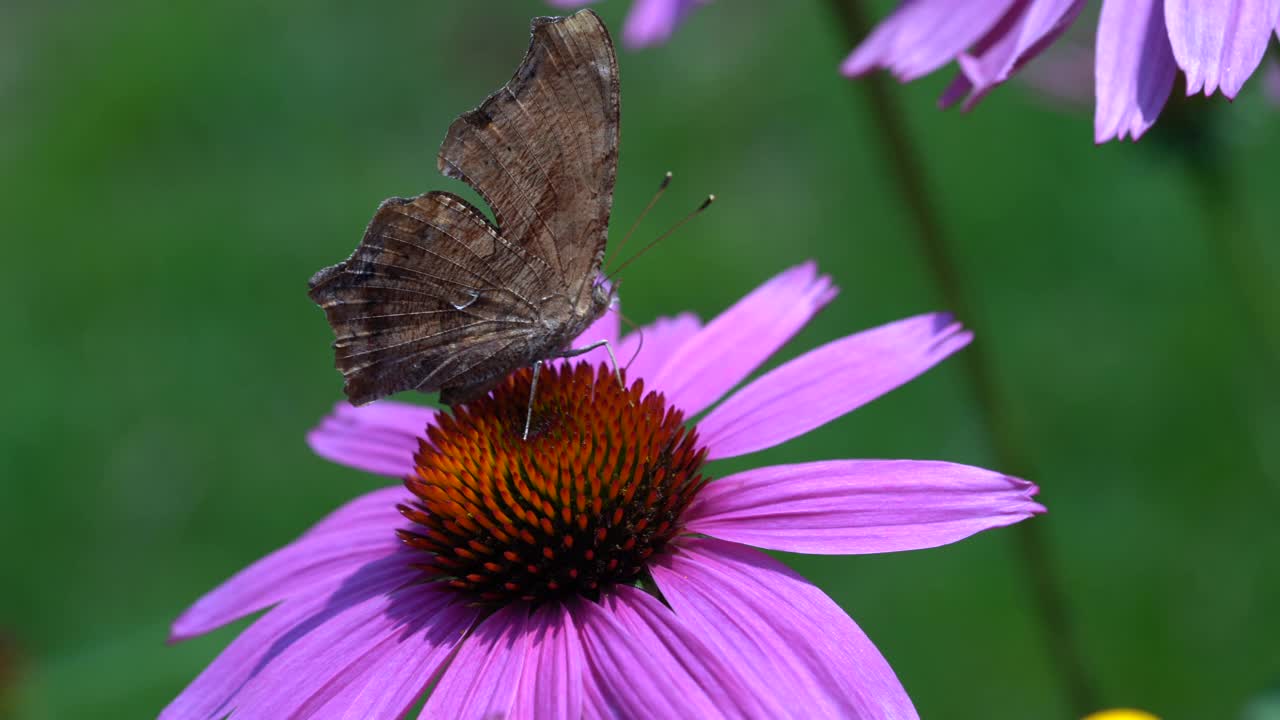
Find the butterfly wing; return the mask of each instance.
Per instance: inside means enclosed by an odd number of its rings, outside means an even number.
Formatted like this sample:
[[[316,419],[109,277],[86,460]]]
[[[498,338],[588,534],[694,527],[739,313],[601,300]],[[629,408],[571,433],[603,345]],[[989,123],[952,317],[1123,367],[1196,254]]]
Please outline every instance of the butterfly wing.
[[[394,198],[382,203],[351,259],[315,274],[309,296],[323,307],[335,334],[336,364],[345,376],[345,394],[357,405],[403,390],[442,391],[443,402],[461,402],[484,392],[504,374],[554,353],[589,324],[604,308],[590,290],[603,254],[616,172],[619,110],[616,57],[608,33],[597,16],[588,9],[566,18],[536,18],[529,50],[511,81],[476,109],[459,117],[450,127],[437,159],[442,173],[465,180],[485,198],[498,220],[496,228],[474,207],[449,193],[433,192],[411,199]],[[548,297],[568,301],[547,304]]]
[[[538,301],[520,290],[537,284],[536,277],[543,270],[523,249],[505,240],[476,208],[449,193],[433,192],[411,199],[395,198],[382,202],[357,249],[348,260],[320,271],[311,279],[309,296],[324,309],[335,334],[336,365],[345,377],[345,393],[357,406],[404,389],[434,391],[474,376],[474,370],[522,352],[538,315]]]
[[[441,173],[465,181],[484,197],[494,213],[501,233],[546,262],[551,271],[540,291],[567,295],[577,308],[581,308],[602,261],[616,175],[619,134],[619,90],[617,64],[612,41],[600,18],[593,11],[585,10],[565,18],[535,18],[530,49],[512,79],[474,110],[459,117],[451,126],[437,156]]]

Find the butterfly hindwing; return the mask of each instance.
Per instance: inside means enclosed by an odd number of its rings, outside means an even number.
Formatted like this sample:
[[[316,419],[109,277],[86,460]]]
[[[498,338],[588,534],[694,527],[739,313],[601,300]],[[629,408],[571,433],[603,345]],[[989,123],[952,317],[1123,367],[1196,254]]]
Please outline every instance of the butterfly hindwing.
[[[340,264],[318,272],[311,280],[310,297],[323,307],[337,337],[334,345],[337,366],[345,375],[347,396],[357,405],[403,389],[439,390],[491,356],[511,350],[537,318],[537,304],[528,294],[537,290],[536,266],[498,235],[476,208],[447,193],[433,192],[411,199],[393,198],[382,203],[352,257]]]

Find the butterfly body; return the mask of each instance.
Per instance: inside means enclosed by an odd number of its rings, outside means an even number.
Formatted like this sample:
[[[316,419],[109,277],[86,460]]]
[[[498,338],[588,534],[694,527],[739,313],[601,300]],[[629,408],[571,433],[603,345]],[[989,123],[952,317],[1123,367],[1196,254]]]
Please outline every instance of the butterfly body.
[[[538,18],[533,21],[531,48],[510,82],[451,125],[437,157],[439,171],[470,184],[493,210],[495,223],[463,198],[437,190],[412,198],[392,198],[381,203],[353,256],[312,276],[309,295],[323,308],[335,334],[335,364],[343,372],[347,397],[357,406],[402,390],[440,391],[442,402],[452,404],[480,397],[513,370],[568,353],[570,343],[607,309],[612,297],[600,278],[617,164],[619,98],[616,60],[609,35],[597,16],[588,9],[566,18]]]

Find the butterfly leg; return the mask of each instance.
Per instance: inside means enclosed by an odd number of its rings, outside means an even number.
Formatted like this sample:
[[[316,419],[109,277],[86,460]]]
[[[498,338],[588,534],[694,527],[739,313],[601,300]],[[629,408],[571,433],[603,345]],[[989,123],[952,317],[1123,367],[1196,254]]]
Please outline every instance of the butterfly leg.
[[[584,354],[598,348],[603,347],[606,351],[610,358],[614,372],[616,378],[620,387],[625,389],[625,384],[621,375],[621,371],[611,344],[608,340],[601,340],[584,347],[568,350],[563,352],[559,357],[569,358]]]
[[[522,440],[527,440],[531,424],[531,419],[534,400],[540,372],[543,363],[542,359],[534,362],[533,368],[529,399]]]

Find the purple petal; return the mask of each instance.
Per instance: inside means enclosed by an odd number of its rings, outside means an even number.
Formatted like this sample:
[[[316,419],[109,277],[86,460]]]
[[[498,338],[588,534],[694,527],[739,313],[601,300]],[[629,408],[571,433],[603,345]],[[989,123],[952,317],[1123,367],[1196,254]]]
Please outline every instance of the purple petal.
[[[1016,43],[1017,27],[1030,0],[1017,0],[1008,10],[969,51],[958,56],[957,63],[961,68],[939,98],[938,107],[946,109],[965,99],[963,110],[967,112],[993,88],[995,83],[983,88],[983,78],[993,69],[984,66],[979,57],[988,57],[990,65],[999,66],[1011,54]],[[980,86],[981,90],[975,91],[975,86]]]
[[[1163,0],[1103,0],[1096,41],[1095,80],[1097,103],[1095,113],[1095,141],[1100,143],[1129,136],[1136,141],[1154,124],[1172,89],[1176,68],[1164,19]]]
[[[499,610],[484,620],[468,638],[427,701],[419,718],[474,718],[478,720],[507,717],[512,711],[518,685],[528,653],[529,639],[528,631],[529,608],[522,604],[512,604]]]
[[[584,687],[583,720],[618,720],[619,717],[610,705],[610,703],[596,683],[589,677],[584,677]]]
[[[646,387],[652,386],[652,379],[673,354],[702,328],[700,320],[691,313],[683,313],[677,316],[659,318],[652,324],[630,333],[620,341],[618,349],[618,360],[627,370],[628,380],[646,379]]]
[[[389,527],[393,528],[399,525],[403,519],[396,508],[397,505],[412,500],[412,495],[401,485],[394,485],[364,494],[346,503],[326,516],[305,532],[304,536],[324,533],[350,531],[360,527],[371,533],[380,533]]]
[[[303,707],[297,715],[301,717],[339,717],[348,720],[381,717],[404,717],[426,688],[480,614],[480,609],[465,606],[419,603],[421,607],[405,617],[369,656],[377,661],[352,665],[346,674],[332,679],[329,684],[341,688],[322,706]],[[422,591],[421,585],[401,592]]]
[[[328,460],[364,471],[391,477],[402,478],[414,472],[413,454],[417,451],[419,439],[426,437],[426,428],[436,413],[434,409],[391,401],[382,401],[359,407],[343,401],[336,404],[331,415],[325,417],[320,425],[307,434],[307,442],[316,454]]]
[[[841,72],[847,76],[857,76],[878,68],[887,68],[901,81],[906,82],[930,73],[949,62],[976,42],[1003,17],[1016,0],[904,0],[892,14],[878,25],[872,32],[842,63]]]
[[[1220,87],[1227,98],[1234,98],[1261,61],[1280,15],[1280,0],[1164,0],[1164,9],[1169,38],[1175,59],[1186,75],[1187,94],[1192,95],[1202,90],[1207,97]]]
[[[943,104],[947,106],[969,92],[963,108],[968,111],[983,97],[998,85],[1008,80],[1012,75],[1056,40],[1070,27],[1085,4],[1085,0],[1022,0],[969,52],[958,57],[961,74],[944,95]]]
[[[697,425],[711,459],[730,457],[770,447],[802,434],[852,410],[909,381],[965,345],[973,338],[946,313],[915,316],[837,340],[804,354],[762,376],[722,403]]]
[[[571,608],[579,625],[588,664],[587,697],[597,716],[674,718],[783,717],[787,714],[760,689],[748,684],[732,660],[727,661],[683,626],[672,612],[653,597],[630,586],[617,586],[602,599],[602,606],[581,599]]]
[[[339,718],[402,717],[415,703],[481,611],[455,602],[456,594],[416,583],[388,595],[370,598],[328,616],[323,623],[302,633],[270,660],[250,682],[236,702],[236,718]]]
[[[910,700],[887,661],[849,616],[820,590],[768,555],[739,545],[705,538],[681,540],[679,545],[650,565],[655,580],[678,617],[699,636],[753,675],[757,687],[779,698],[790,711],[789,716],[906,719],[918,717]]]
[[[628,47],[635,49],[653,46],[665,42],[674,32],[678,26],[697,5],[705,4],[708,0],[635,0],[625,20],[623,31],[624,44]]]
[[[585,663],[580,637],[569,610],[561,604],[545,604],[533,612],[529,622],[529,652],[519,684],[512,716],[517,720],[575,720],[583,716],[583,678]]]
[[[395,498],[408,495],[401,488],[388,488],[368,494],[339,509],[293,542],[250,565],[201,598],[174,622],[171,632],[171,642],[202,634],[234,620],[275,604],[289,597],[303,597],[327,592],[347,580],[358,568],[395,554],[402,546],[393,530],[404,522],[395,507]],[[375,503],[386,500],[386,505],[379,511]]]
[[[1091,39],[1087,44],[1071,39],[1063,39],[1053,45],[1052,49],[1043,54],[1021,71],[1020,76],[1031,87],[1050,101],[1050,106],[1060,109],[1082,110],[1094,104],[1094,77],[1093,60],[1095,51]]]
[[[789,269],[769,280],[708,323],[701,331],[680,346],[654,378],[650,389],[664,392],[669,402],[692,416],[709,406],[753,371],[788,340],[834,297],[836,292],[827,276],[817,276],[815,263],[809,262]]]
[[[222,717],[230,710],[230,706],[238,692],[260,667],[273,647],[283,636],[316,611],[323,603],[314,601],[284,603],[266,613],[235,638],[199,676],[178,695],[159,715],[160,720],[183,720]]]
[[[1274,105],[1280,106],[1280,60],[1271,59],[1267,63],[1264,73],[1264,93],[1268,100]],[[1280,28],[1278,28],[1276,33],[1280,34]]]
[[[979,468],[945,462],[898,460],[841,460],[759,468],[711,482],[703,488],[683,517],[686,531],[775,550],[817,554],[861,554],[930,548],[954,542],[986,529],[1010,525],[1045,510],[1030,498],[1039,490],[1032,483]]]

